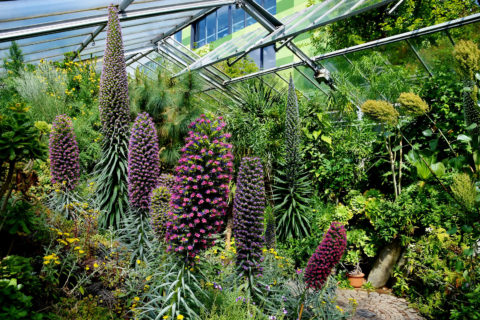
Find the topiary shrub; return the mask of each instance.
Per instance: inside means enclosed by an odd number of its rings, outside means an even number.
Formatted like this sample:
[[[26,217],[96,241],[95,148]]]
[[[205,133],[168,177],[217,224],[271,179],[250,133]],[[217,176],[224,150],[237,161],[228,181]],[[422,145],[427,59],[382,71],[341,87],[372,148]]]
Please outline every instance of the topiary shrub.
[[[165,185],[160,185],[151,192],[150,199],[150,215],[152,228],[156,236],[161,239],[164,239],[166,230],[166,224],[168,216],[168,212],[171,211],[170,202],[171,198],[171,194],[169,189]]]
[[[308,288],[312,288],[315,290],[320,290],[335,266],[340,260],[346,248],[347,241],[346,236],[346,231],[343,225],[338,222],[332,222],[322,241],[314,253],[309,260],[305,272],[305,281]]]
[[[128,83],[121,31],[117,8],[111,5],[108,9],[107,35],[105,51],[103,61],[103,67],[100,81],[99,98],[100,120],[101,118],[103,139],[102,144],[102,156],[97,166],[97,200],[99,207],[103,213],[99,221],[101,226],[106,227],[110,226],[119,227],[128,206],[127,169],[129,116],[130,118],[128,91]]]
[[[52,184],[60,184],[60,188],[66,191],[72,190],[76,187],[80,175],[79,150],[73,128],[72,120],[67,115],[58,115],[55,119],[52,125],[49,142],[50,166]]]
[[[398,121],[399,114],[392,104],[386,101],[374,100],[367,100],[361,107],[361,111],[374,120],[391,125],[396,125]]]
[[[157,136],[153,121],[147,113],[142,113],[137,116],[132,128],[130,137],[128,159],[128,190],[130,203],[135,209],[149,210],[150,194],[156,185],[159,174],[159,149]]]
[[[264,228],[263,221],[263,216],[265,208],[265,192],[263,172],[263,167],[259,158],[253,157],[244,157],[241,163],[237,180],[237,187],[234,200],[233,214],[234,220],[234,225],[233,229],[237,253],[236,260],[236,265],[248,275],[252,275],[258,271],[258,267],[262,254],[262,249],[264,241],[262,234]]]
[[[172,210],[168,216],[166,240],[169,244],[166,250],[175,252],[181,256],[185,262],[193,264],[195,256],[202,250],[206,249],[214,244],[213,236],[220,231],[223,224],[229,189],[228,185],[232,178],[233,167],[231,150],[232,146],[226,142],[231,135],[222,131],[225,126],[222,117],[214,118],[202,114],[198,119],[190,124],[190,129],[185,146],[181,149],[182,155],[176,168],[176,185],[173,190],[172,197]]]
[[[428,105],[422,98],[417,95],[413,93],[401,93],[399,98],[397,100],[404,112],[409,115],[416,116],[421,116],[427,113],[430,109]]]

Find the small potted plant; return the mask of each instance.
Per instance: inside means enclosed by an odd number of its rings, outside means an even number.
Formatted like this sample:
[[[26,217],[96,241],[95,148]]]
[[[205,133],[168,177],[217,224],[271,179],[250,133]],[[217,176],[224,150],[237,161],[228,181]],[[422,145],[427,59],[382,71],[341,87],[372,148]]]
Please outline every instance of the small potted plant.
[[[360,261],[357,261],[354,270],[348,273],[347,274],[350,285],[354,287],[355,288],[361,288],[365,281],[364,275],[365,276],[360,267]]]

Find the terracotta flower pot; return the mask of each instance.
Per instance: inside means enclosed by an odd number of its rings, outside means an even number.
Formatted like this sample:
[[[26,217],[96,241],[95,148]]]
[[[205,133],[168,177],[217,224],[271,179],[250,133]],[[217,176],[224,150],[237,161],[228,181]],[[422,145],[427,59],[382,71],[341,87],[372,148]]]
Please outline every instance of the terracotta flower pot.
[[[365,276],[364,273],[352,274],[349,273],[348,275],[348,279],[351,285],[355,288],[359,288],[363,285],[365,280],[364,277]]]

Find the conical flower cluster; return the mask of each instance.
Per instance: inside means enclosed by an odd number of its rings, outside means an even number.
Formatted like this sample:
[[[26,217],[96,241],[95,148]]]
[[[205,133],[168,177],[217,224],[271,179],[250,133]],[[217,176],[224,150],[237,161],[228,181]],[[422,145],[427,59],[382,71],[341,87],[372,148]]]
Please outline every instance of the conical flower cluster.
[[[165,235],[166,229],[166,224],[169,210],[171,211],[170,206],[171,194],[169,188],[163,185],[159,185],[158,187],[153,190],[150,196],[150,213],[152,228],[154,232],[157,237],[163,239]]]
[[[212,236],[220,231],[223,223],[226,208],[230,182],[232,178],[233,167],[231,150],[232,145],[226,142],[231,135],[222,131],[225,125],[221,117],[214,119],[208,116],[203,115],[190,124],[190,129],[185,146],[181,149],[182,155],[176,168],[176,183],[172,196],[172,210],[169,214],[167,225],[166,241],[170,243],[167,250],[172,250],[183,256],[186,262],[192,263],[194,258],[198,253],[214,244]]]
[[[245,271],[250,272],[257,270],[262,253],[263,241],[262,233],[264,228],[263,223],[263,216],[265,208],[265,191],[263,173],[263,167],[259,158],[253,157],[254,158],[246,157],[242,159],[239,171],[237,182],[237,189],[235,195],[233,211],[234,223],[234,233],[237,252],[236,264]]]
[[[128,160],[128,192],[130,204],[134,207],[140,209],[149,209],[150,194],[157,184],[159,173],[159,150],[157,134],[153,121],[147,113],[142,113],[137,116],[132,128],[129,145]]]
[[[300,122],[298,102],[293,81],[290,77],[286,111],[285,128],[285,160],[286,164],[285,168],[287,181],[292,182],[294,181],[301,163],[300,144],[301,140],[300,133]]]
[[[52,129],[50,134],[49,145],[50,160],[51,180],[53,184],[57,183],[62,185],[63,190],[73,190],[77,184],[80,175],[79,154],[79,150],[71,119],[65,115],[57,116],[52,125]]]
[[[158,179],[157,185],[161,186],[165,186],[169,191],[170,192],[172,192],[174,187],[176,178],[172,174],[164,173],[160,175]]]
[[[338,222],[333,222],[325,235],[321,243],[309,260],[305,272],[305,281],[308,287],[316,290],[320,290],[334,267],[340,260],[346,248],[347,241],[346,236],[346,231],[343,225]]]
[[[129,117],[130,115],[129,108],[128,83],[121,30],[118,15],[117,7],[111,6],[108,8],[109,14],[108,19],[106,45],[103,61],[103,66],[100,83],[99,96],[99,102],[100,116],[104,138],[106,143],[114,143],[123,136],[128,135]]]

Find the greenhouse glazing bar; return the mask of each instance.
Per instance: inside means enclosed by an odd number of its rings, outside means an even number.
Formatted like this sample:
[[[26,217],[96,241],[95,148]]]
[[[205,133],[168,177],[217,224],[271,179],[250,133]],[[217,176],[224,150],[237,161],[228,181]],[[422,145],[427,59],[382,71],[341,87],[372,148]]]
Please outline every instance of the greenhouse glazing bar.
[[[59,32],[72,30],[101,25],[106,23],[108,19],[107,15],[100,15],[89,18],[77,18],[58,22],[46,23],[28,27],[11,29],[0,32],[0,42],[16,40]],[[235,3],[235,0],[208,0],[206,1],[185,3],[185,4],[168,5],[145,9],[134,10],[126,12],[119,16],[120,21],[127,21],[164,15],[187,11],[193,11],[201,9],[216,7]]]
[[[432,26],[412,31],[407,32],[378,40],[371,41],[366,43],[334,51],[313,57],[312,61],[319,61],[347,54],[373,48],[422,36],[452,29],[474,23],[480,22],[480,14],[474,14],[466,17],[453,20]],[[274,73],[299,66],[305,65],[304,61],[300,61],[273,68],[263,70],[243,76],[232,79],[223,83],[226,85],[269,74]]]

